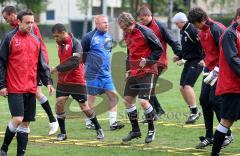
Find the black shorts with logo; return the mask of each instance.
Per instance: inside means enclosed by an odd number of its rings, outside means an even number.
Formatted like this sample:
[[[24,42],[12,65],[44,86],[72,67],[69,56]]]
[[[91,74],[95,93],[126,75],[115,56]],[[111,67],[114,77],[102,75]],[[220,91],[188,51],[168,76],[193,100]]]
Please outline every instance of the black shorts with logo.
[[[71,95],[73,99],[74,99],[78,102],[81,103],[85,103],[83,102],[87,101],[87,90],[85,85],[77,84],[59,84],[58,82],[57,87],[56,94],[56,98],[64,96],[69,96]]]
[[[240,119],[240,94],[232,93],[230,94],[226,94],[222,95],[223,100],[221,110],[221,118],[226,119],[231,121],[235,121]]]
[[[145,99],[149,100],[151,96],[155,86],[154,79],[155,75],[153,74],[146,74],[145,76],[141,77],[131,77],[127,78],[127,79],[125,87],[124,96],[130,96],[134,97],[138,96],[139,99]]]
[[[199,59],[197,60],[188,61],[184,64],[184,68],[183,68],[180,80],[180,86],[183,86],[188,85],[192,87],[194,87],[195,84],[197,80],[203,69],[203,67],[199,65],[200,60]]]
[[[23,120],[25,122],[35,121],[36,109],[36,95],[32,93],[28,93],[20,94],[9,93],[8,96],[8,101],[9,107],[12,117],[15,117],[20,116],[24,117]]]

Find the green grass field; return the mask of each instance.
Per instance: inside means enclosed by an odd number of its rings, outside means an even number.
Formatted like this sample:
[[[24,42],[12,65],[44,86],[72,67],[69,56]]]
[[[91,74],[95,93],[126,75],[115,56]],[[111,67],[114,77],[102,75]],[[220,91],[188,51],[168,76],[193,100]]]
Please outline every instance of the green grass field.
[[[147,130],[147,126],[140,124],[142,132],[142,139],[135,140],[128,144],[122,144],[121,139],[124,136],[129,132],[131,128],[126,116],[122,99],[123,89],[125,84],[124,77],[124,48],[113,48],[112,67],[113,77],[119,95],[118,112],[119,119],[126,124],[125,128],[120,131],[109,131],[108,112],[104,111],[106,109],[105,96],[102,96],[97,99],[96,108],[101,125],[105,133],[105,139],[101,141],[95,140],[95,131],[85,129],[85,120],[76,102],[68,103],[69,107],[67,112],[69,117],[66,121],[66,127],[69,140],[60,143],[55,141],[56,136],[47,137],[48,131],[48,118],[38,102],[37,105],[37,111],[36,122],[31,124],[31,130],[30,141],[28,146],[26,155],[31,156],[79,156],[83,155],[90,156],[120,156],[124,155],[131,156],[144,156],[149,155],[153,156],[166,155],[172,156],[195,155],[209,155],[211,149],[210,147],[204,150],[198,150],[194,149],[195,145],[199,143],[198,137],[205,134],[202,116],[196,124],[187,126],[184,123],[189,112],[188,108],[181,97],[178,87],[180,75],[182,68],[173,64],[171,60],[172,56],[171,50],[169,50],[169,69],[162,75],[162,79],[159,80],[158,93],[158,98],[166,112],[157,122],[156,125],[157,132],[155,141],[148,145],[144,145],[144,140]],[[5,128],[10,118],[7,101],[5,98],[0,97],[0,144],[2,144]],[[232,129],[235,137],[234,143],[222,151],[223,155],[240,155],[240,124],[236,122]],[[50,67],[58,64],[57,50],[55,42],[51,40],[46,42],[50,58]],[[16,140],[15,138],[10,147],[9,156],[16,155]],[[201,81],[201,76],[195,86],[195,88],[198,98],[199,94]],[[55,107],[55,95],[49,98],[53,111]],[[142,109],[138,109],[140,118],[143,117]],[[48,95],[45,88],[44,92]]]

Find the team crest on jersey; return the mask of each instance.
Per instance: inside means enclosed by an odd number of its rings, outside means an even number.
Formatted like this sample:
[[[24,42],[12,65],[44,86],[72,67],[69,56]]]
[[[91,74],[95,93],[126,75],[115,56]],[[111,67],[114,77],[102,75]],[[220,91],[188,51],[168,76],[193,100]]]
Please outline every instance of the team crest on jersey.
[[[20,40],[16,40],[15,42],[15,46],[18,47],[20,46],[21,42]]]
[[[106,50],[110,50],[112,47],[112,39],[110,38],[106,38],[105,40],[104,47]]]
[[[96,37],[94,38],[95,44],[99,44],[100,42],[100,41],[99,37]]]
[[[68,50],[70,46],[71,45],[67,44],[66,44],[65,48],[67,52]]]

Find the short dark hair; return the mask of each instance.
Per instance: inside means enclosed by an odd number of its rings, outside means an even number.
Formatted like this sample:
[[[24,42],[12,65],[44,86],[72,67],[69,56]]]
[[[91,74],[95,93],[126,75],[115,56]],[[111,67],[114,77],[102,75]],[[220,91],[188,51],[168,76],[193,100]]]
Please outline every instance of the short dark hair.
[[[21,21],[22,21],[23,17],[28,15],[33,16],[33,12],[29,9],[21,11],[20,11],[17,16],[17,19]]]
[[[2,14],[5,13],[9,14],[14,13],[12,14],[17,14],[17,11],[15,7],[13,6],[7,6],[2,10]]]
[[[64,31],[65,33],[66,29],[65,26],[63,24],[59,23],[58,23],[53,26],[51,31],[53,32],[51,33],[55,33],[55,32],[59,33]]]
[[[240,8],[238,8],[237,7],[235,16],[234,20],[236,20],[238,15],[239,17],[240,15]]]
[[[145,6],[143,7],[141,7],[137,12],[137,16],[152,16],[152,12],[149,10],[150,9]]]
[[[201,8],[200,7],[196,7],[192,9],[191,9],[188,14],[188,20],[189,22],[195,24],[193,23],[199,22],[199,23],[203,21],[207,21],[208,17],[206,12]]]

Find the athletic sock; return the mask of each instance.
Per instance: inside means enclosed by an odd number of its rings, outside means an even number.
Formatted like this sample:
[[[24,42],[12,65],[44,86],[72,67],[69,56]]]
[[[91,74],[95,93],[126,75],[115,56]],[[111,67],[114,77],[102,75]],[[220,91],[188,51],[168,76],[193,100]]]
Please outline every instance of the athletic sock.
[[[87,117],[86,116],[85,121],[86,126],[92,123],[89,117]]]
[[[19,126],[17,129],[17,135],[16,133],[17,143],[17,156],[23,156],[25,153],[27,147],[28,141],[28,134],[30,133],[30,129],[28,128],[23,127]]]
[[[151,105],[150,104],[149,108],[146,109],[144,113],[147,121],[148,123],[148,131],[154,131],[155,127],[154,129],[154,117],[155,113]]]
[[[61,134],[66,134],[65,124],[65,120],[66,116],[65,113],[59,113],[61,114],[57,114],[57,118],[60,129]]]
[[[111,112],[110,110],[109,115],[109,120],[110,126],[116,122],[117,120],[117,112]]]
[[[56,120],[54,116],[48,100],[46,96],[43,96],[39,101],[43,109],[44,109],[48,116],[49,120],[50,123],[55,122],[56,122]]]
[[[222,147],[223,143],[225,139],[226,133],[227,133],[229,129],[220,124],[219,124],[215,132],[214,137],[214,141],[212,149],[212,156],[218,156]]]
[[[136,106],[132,105],[132,107],[127,109],[126,110],[128,114],[128,116],[132,126],[132,131],[135,132],[139,132],[140,130],[138,122],[138,116]]]
[[[101,127],[97,119],[96,114],[94,111],[92,115],[91,115],[90,119],[94,125],[96,130],[101,129]]]
[[[8,148],[16,133],[16,129],[18,129],[14,127],[12,123],[13,122],[9,122],[9,123],[6,129],[3,143],[1,147],[1,151],[2,150],[6,152],[8,151]]]
[[[195,104],[194,106],[190,106],[190,110],[192,114],[197,114],[198,110],[197,106]]]

